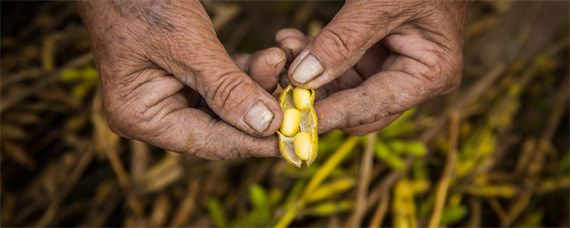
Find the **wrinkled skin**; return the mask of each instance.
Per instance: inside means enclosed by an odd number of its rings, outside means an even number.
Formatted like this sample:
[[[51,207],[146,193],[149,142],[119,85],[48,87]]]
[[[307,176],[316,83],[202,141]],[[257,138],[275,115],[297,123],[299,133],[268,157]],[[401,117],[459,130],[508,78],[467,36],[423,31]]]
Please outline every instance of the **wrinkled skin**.
[[[395,120],[405,111],[414,107],[431,98],[450,93],[460,85],[463,63],[462,49],[463,43],[463,32],[467,11],[467,3],[460,1],[401,1],[396,2],[374,1],[347,1],[331,22],[311,41],[298,31],[291,29],[283,29],[275,36],[279,46],[286,51],[290,62],[288,77],[282,77],[281,84],[292,84],[307,88],[317,88],[317,100],[315,108],[319,118],[319,133],[338,128],[352,134],[364,135],[382,128]],[[314,56],[322,65],[323,71],[307,82],[301,84],[292,77],[303,60],[310,55]]]
[[[307,88],[317,88],[318,101],[314,104],[319,120],[319,133],[339,128],[351,133],[360,135],[380,129],[396,119],[402,112],[438,95],[449,93],[459,85],[462,66],[462,39],[467,3],[455,2],[406,1],[389,3],[378,1],[348,1],[331,22],[311,41],[298,31],[286,29],[275,35],[281,49],[271,48],[249,55],[239,55],[232,60],[217,39],[210,20],[199,1],[142,1],[80,1],[76,5],[90,36],[92,50],[101,79],[109,127],[120,136],[140,140],[168,150],[186,153],[208,159],[229,159],[243,157],[279,156],[277,138],[273,134],[282,123],[282,113],[277,101],[269,92],[274,89],[287,60],[290,64],[289,71],[280,81]],[[309,55],[315,56],[323,70],[311,80],[303,84],[291,79],[300,64]],[[257,115],[247,115],[254,107],[272,115],[264,115],[263,121],[256,121]]]
[[[238,56],[235,64],[217,39],[210,20],[202,5],[197,1],[77,1],[77,7],[89,34],[96,65],[101,76],[105,107],[109,126],[118,135],[143,141],[168,150],[186,153],[208,159],[228,159],[253,156],[279,156],[276,136],[271,136],[281,126],[282,112],[276,99],[264,89],[272,90],[276,84],[278,74],[283,70],[286,58],[284,52],[277,48],[266,49],[251,56]],[[261,101],[274,115],[263,131],[256,131],[246,120],[248,110]]]

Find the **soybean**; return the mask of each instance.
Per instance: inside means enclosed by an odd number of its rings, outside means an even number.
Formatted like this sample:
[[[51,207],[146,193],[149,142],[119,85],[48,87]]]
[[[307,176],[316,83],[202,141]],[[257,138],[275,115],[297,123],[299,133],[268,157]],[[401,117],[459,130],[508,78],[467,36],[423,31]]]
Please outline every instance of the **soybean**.
[[[284,113],[282,125],[280,130],[282,134],[288,137],[293,137],[298,131],[299,126],[301,118],[301,114],[300,111],[294,108],[287,108]]]
[[[306,161],[307,160],[308,160],[310,155],[312,146],[313,146],[311,133],[305,132],[300,132],[295,135],[294,140],[294,147],[296,155],[302,160]]]
[[[311,98],[310,91],[307,89],[297,87],[297,88],[294,89],[293,94],[294,101],[296,108],[302,111],[306,110],[308,108],[311,101]]]

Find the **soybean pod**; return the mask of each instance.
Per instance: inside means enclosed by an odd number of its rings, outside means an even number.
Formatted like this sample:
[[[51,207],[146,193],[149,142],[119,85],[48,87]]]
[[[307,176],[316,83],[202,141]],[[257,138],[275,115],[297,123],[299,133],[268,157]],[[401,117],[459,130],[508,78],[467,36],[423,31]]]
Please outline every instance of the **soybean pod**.
[[[284,118],[283,123],[280,129],[277,133],[279,137],[279,146],[283,157],[290,163],[300,168],[302,161],[306,161],[308,167],[317,158],[318,148],[317,117],[313,107],[314,98],[315,98],[314,90],[310,89],[296,88],[290,84],[283,91],[280,98],[280,105],[284,113]]]

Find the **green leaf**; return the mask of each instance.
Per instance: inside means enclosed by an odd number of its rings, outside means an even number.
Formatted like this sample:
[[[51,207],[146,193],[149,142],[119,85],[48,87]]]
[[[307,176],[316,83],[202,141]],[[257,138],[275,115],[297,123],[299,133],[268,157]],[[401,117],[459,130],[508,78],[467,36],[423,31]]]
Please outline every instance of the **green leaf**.
[[[78,69],[70,69],[63,71],[60,75],[60,79],[65,82],[71,82],[78,81],[81,77],[81,71]]]
[[[391,138],[405,134],[411,132],[415,127],[415,123],[411,121],[411,118],[414,114],[416,109],[412,109],[405,112],[395,121],[389,125],[378,132],[379,133],[379,137],[380,139]]]
[[[307,197],[307,203],[309,203],[327,199],[334,196],[344,192],[351,188],[355,186],[355,180],[352,178],[341,178],[343,179],[339,179],[335,180],[323,185],[315,190],[311,195]]]
[[[309,215],[322,216],[330,216],[339,213],[350,211],[354,208],[354,202],[351,200],[344,200],[339,202],[331,201],[324,202],[308,208],[305,210],[305,214]]]
[[[429,218],[430,215],[435,203],[435,199],[434,195],[429,195],[429,197],[421,202],[419,208],[418,212],[418,216],[424,218]]]
[[[392,140],[387,143],[387,145],[391,150],[391,152],[398,154],[408,154],[414,156],[423,156],[426,154],[427,150],[424,144],[418,141],[408,141],[396,140]]]
[[[482,155],[488,155],[492,154],[495,150],[496,142],[496,137],[493,133],[492,131],[485,131],[483,135],[482,133],[482,139],[478,146],[479,152]]]
[[[425,167],[423,163],[423,161],[417,160],[413,162],[411,168],[412,166],[412,173],[413,179],[418,180],[423,180],[428,178],[428,175]]]
[[[258,225],[264,225],[269,221],[270,217],[270,211],[271,211],[269,203],[269,199],[264,188],[261,186],[256,184],[251,186],[249,190],[250,199],[253,206],[254,207],[254,211],[256,215],[255,224]]]
[[[283,204],[283,208],[285,208],[294,202],[298,200],[302,190],[305,185],[306,181],[302,179],[298,179],[293,186],[289,192],[289,193]]]
[[[298,207],[303,207],[305,203],[307,197],[310,196],[331,173],[345,158],[347,154],[351,152],[357,144],[360,137],[352,136],[343,142],[343,143],[326,161],[319,169],[311,179],[304,190],[300,199],[295,202],[297,207],[292,207],[294,206],[287,207],[287,210],[283,216],[276,222],[275,227],[286,227],[290,225],[290,224],[296,216]]]
[[[418,156],[423,156],[426,154],[427,150],[426,146],[422,143],[418,141],[408,141],[406,144],[406,151],[409,155],[420,157]]]
[[[542,221],[544,217],[544,213],[542,211],[538,211],[531,214],[527,216],[521,216],[521,221],[516,224],[515,226],[518,227],[542,227]]]
[[[249,189],[249,194],[252,205],[257,209],[269,209],[269,200],[266,193],[264,188],[262,186],[255,184],[256,185],[252,185]]]
[[[405,169],[405,164],[403,160],[398,156],[391,153],[390,149],[383,143],[378,141],[375,146],[375,153],[376,157],[387,165],[394,169],[402,171]]]
[[[92,66],[88,66],[90,67],[85,67],[82,71],[82,79],[87,82],[95,82],[95,83],[99,81],[99,77],[98,72],[96,68]]]
[[[327,157],[330,153],[338,148],[342,144],[344,140],[343,138],[346,134],[340,130],[332,130],[332,131],[319,138],[319,146],[318,144],[319,152],[319,156],[320,158]]]
[[[269,196],[270,206],[272,207],[276,207],[283,198],[284,194],[283,190],[279,188],[274,188],[269,192]]]
[[[457,206],[459,207],[446,208],[443,210],[442,215],[440,219],[440,225],[450,225],[458,222],[462,220],[467,214],[467,209],[463,206]]]
[[[345,141],[341,147],[337,149],[332,156],[328,158],[322,167],[317,171],[308,184],[303,193],[303,198],[305,199],[313,193],[313,192],[331,173],[344,159],[355,147],[360,137],[352,136]]]
[[[396,153],[401,154],[406,152],[407,148],[406,142],[405,142],[401,140],[392,140],[388,142],[388,146],[392,151]]]
[[[214,221],[217,227],[227,227],[227,220],[224,211],[223,211],[221,206],[219,200],[213,198],[207,201],[207,208],[209,212],[210,216]]]

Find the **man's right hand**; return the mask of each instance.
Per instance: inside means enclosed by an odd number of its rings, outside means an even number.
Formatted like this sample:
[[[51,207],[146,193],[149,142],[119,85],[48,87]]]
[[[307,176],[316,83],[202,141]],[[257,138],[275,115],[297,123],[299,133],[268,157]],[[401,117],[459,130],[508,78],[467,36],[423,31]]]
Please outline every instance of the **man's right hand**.
[[[76,4],[90,37],[93,54],[101,79],[109,128],[121,136],[140,140],[168,150],[187,153],[207,159],[227,159],[254,156],[279,156],[276,137],[260,137],[272,135],[281,126],[282,112],[275,98],[253,80],[258,79],[261,83],[268,78],[276,78],[285,64],[285,55],[280,49],[268,49],[241,63],[247,65],[252,61],[257,61],[256,67],[249,69],[251,78],[233,62],[217,38],[208,15],[198,1],[81,1]]]

